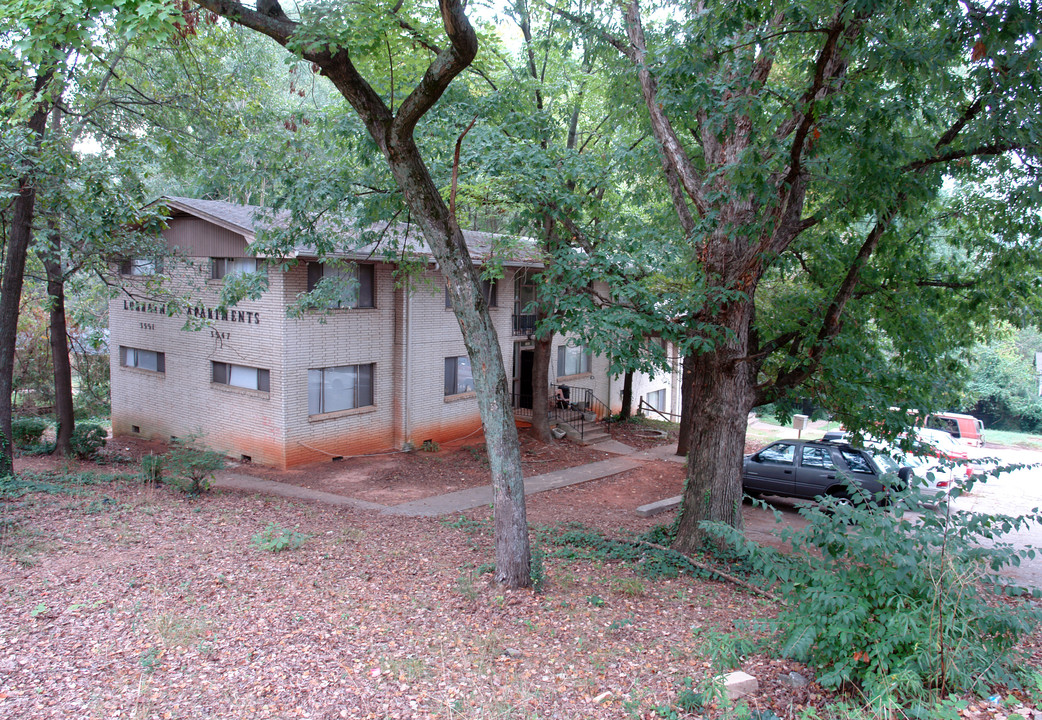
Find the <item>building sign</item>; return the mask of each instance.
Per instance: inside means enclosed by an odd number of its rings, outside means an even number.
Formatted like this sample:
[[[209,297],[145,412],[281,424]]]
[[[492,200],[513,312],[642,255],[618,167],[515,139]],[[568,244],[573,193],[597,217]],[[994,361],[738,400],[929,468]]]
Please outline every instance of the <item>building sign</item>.
[[[124,298],[123,303],[124,310],[142,313],[175,316],[185,313],[190,316],[204,320],[217,320],[242,324],[259,325],[261,321],[260,312],[231,309],[222,309],[210,307],[200,304],[183,311],[179,309],[171,310],[167,305],[156,303],[135,301]]]

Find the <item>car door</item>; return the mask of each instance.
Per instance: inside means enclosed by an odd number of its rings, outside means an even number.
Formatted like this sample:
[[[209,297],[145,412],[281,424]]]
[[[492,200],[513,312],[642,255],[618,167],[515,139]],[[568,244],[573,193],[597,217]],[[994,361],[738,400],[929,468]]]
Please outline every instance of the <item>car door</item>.
[[[790,496],[793,494],[795,486],[795,461],[797,444],[788,442],[777,442],[747,458],[744,463],[743,488],[748,491]]]
[[[884,490],[881,478],[873,462],[862,452],[853,448],[840,448],[839,452],[845,467],[845,474],[858,486],[862,488],[868,493],[869,499]]]
[[[832,454],[832,448],[826,446],[806,445],[802,449],[796,475],[795,495],[804,498],[812,498],[825,493],[828,489],[837,483],[837,466]]]

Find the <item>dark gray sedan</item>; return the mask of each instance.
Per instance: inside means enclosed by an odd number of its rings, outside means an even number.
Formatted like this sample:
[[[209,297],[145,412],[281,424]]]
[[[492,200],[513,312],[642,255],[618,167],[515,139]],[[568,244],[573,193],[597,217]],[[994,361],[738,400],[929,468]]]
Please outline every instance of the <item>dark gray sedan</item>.
[[[811,499],[823,495],[846,499],[852,494],[848,486],[852,483],[863,490],[870,499],[882,499],[890,487],[899,484],[898,468],[890,458],[845,444],[826,442],[795,440],[782,440],[744,458],[743,490],[752,495],[774,495]]]

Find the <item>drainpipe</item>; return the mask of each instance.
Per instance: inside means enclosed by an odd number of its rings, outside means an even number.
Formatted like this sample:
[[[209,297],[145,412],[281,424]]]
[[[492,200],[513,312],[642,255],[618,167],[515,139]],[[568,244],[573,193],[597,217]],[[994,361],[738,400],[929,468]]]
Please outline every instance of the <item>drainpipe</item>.
[[[404,387],[400,389],[403,399],[403,443],[411,443],[411,424],[409,391],[411,387],[411,364],[409,360],[412,337],[411,330],[411,313],[412,295],[411,288],[408,283],[404,287],[405,298],[404,319],[404,348],[403,352],[404,376]]]

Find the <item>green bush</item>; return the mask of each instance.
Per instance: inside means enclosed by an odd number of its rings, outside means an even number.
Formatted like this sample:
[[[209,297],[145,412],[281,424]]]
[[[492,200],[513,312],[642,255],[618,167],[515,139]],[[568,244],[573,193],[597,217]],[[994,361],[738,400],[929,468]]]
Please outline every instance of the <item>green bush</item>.
[[[14,445],[19,448],[23,448],[36,445],[40,443],[42,436],[48,427],[48,423],[44,419],[36,417],[25,417],[12,420],[12,437]]]
[[[89,459],[95,456],[99,450],[105,446],[107,439],[107,431],[102,425],[94,423],[78,423],[75,428],[70,439],[71,449],[76,456],[82,459]]]
[[[295,529],[284,528],[279,524],[272,521],[267,525],[263,531],[254,535],[252,539],[252,544],[259,549],[274,553],[300,548],[312,535],[299,532]]]
[[[1034,550],[1019,550],[998,540],[1004,534],[1042,521],[1042,514],[1014,517],[949,512],[943,502],[936,512],[924,510],[918,489],[911,488],[897,497],[892,509],[884,511],[868,503],[828,503],[799,510],[809,523],[803,530],[782,529],[781,537],[792,549],[784,552],[756,545],[731,528],[714,524],[709,531],[727,540],[752,565],[776,584],[775,593],[787,601],[777,617],[781,653],[812,665],[819,671],[819,682],[827,687],[857,686],[869,698],[890,698],[903,702],[948,692],[981,691],[994,684],[1019,684],[1017,644],[1042,620],[1040,609],[1013,597],[1024,592],[997,577],[998,570],[1034,558]]]
[[[150,453],[141,458],[141,473],[143,482],[150,485],[157,485],[163,481],[163,456]]]
[[[209,489],[216,472],[225,465],[225,457],[221,454],[211,450],[193,448],[181,442],[163,456],[162,465],[168,473],[162,477],[164,482],[173,486],[190,496],[200,495]]]

